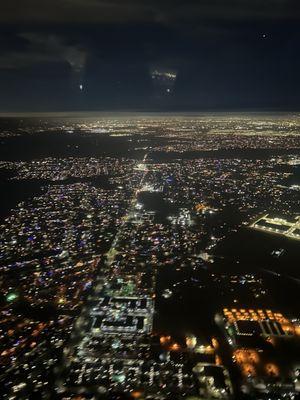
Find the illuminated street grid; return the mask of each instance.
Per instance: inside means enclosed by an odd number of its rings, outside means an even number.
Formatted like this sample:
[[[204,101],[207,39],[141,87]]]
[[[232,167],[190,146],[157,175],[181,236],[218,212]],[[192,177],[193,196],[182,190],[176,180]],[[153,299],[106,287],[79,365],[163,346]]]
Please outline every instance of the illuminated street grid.
[[[130,393],[135,393],[136,388],[146,387],[147,393],[159,393],[162,399],[171,394],[178,395],[196,394],[196,390],[192,372],[184,364],[184,355],[181,355],[181,346],[169,339],[161,339],[167,341],[174,356],[167,356],[158,363],[153,359],[152,338],[152,324],[154,309],[156,267],[163,264],[163,259],[167,262],[173,252],[183,260],[190,254],[192,247],[180,247],[181,236],[176,234],[176,227],[173,232],[174,237],[167,247],[164,237],[171,236],[171,230],[167,234],[166,226],[153,222],[153,213],[146,211],[138,200],[139,196],[146,190],[151,193],[159,193],[158,171],[139,166],[144,172],[139,189],[136,193],[124,222],[117,234],[112,246],[107,255],[107,268],[106,279],[99,284],[93,296],[93,303],[90,308],[78,323],[78,335],[85,325],[90,327],[82,334],[78,344],[66,350],[68,358],[72,360],[68,373],[67,388],[62,386],[58,388],[66,397],[69,390],[82,393],[93,385],[97,385],[97,390],[101,390],[105,393],[121,390]],[[183,230],[190,236],[188,227],[184,228],[179,225],[178,229]],[[224,391],[225,395],[229,389],[226,385]]]
[[[49,399],[49,391],[64,399],[90,392],[96,395],[124,391],[136,398],[149,394],[164,399],[193,396],[230,398],[232,391],[230,378],[219,354],[220,344],[212,337],[208,340],[187,334],[181,341],[171,335],[154,332],[153,328],[156,315],[157,275],[165,266],[177,273],[205,272],[209,279],[193,278],[176,280],[163,294],[166,299],[176,295],[184,286],[214,288],[230,304],[240,303],[242,297],[263,305],[269,294],[259,273],[225,273],[208,270],[215,259],[214,248],[226,238],[245,226],[259,214],[272,212],[289,220],[300,214],[297,185],[288,183],[299,160],[295,150],[299,148],[299,119],[268,120],[211,118],[195,119],[110,119],[42,126],[27,133],[32,135],[59,129],[64,133],[129,138],[131,150],[144,151],[137,158],[89,157],[46,158],[28,161],[1,161],[0,168],[11,173],[10,182],[42,180],[44,186],[41,194],[17,205],[2,222],[0,228],[1,292],[1,365],[0,378],[4,388],[4,399],[26,399],[26,393],[33,392],[42,399]],[[224,333],[231,341],[234,359],[243,363],[241,367],[249,389],[260,393],[258,380],[253,381],[249,376],[266,376],[257,371],[262,368],[267,376],[279,376],[280,364],[265,360],[258,369],[252,369],[258,357],[247,344],[240,346],[235,339],[246,337],[243,322],[257,321],[266,342],[282,337],[295,340],[298,333],[297,324],[271,310],[229,309],[228,322],[234,326],[234,334]],[[201,158],[183,158],[188,151],[228,149],[262,149],[290,149],[287,155],[270,154],[263,158],[245,157],[236,154],[232,157],[207,155]],[[297,370],[288,373],[294,384],[287,387],[288,393],[295,393]],[[183,153],[167,161],[159,157],[172,152]],[[224,383],[218,388],[214,378],[221,374]],[[266,391],[271,397],[273,386]],[[65,365],[63,372],[58,365]]]
[[[292,184],[288,186],[286,182],[292,174],[288,167],[292,157],[271,157],[266,159],[216,158],[185,159],[172,161],[165,163],[153,164],[152,168],[160,175],[160,182],[157,189],[166,183],[165,188],[168,192],[171,201],[181,204],[190,211],[190,207],[206,207],[214,209],[221,209],[229,206],[236,207],[244,216],[246,222],[259,212],[271,210],[288,216],[296,214],[298,207],[298,193]],[[83,179],[97,177],[102,178],[115,189],[119,186],[126,188],[133,184],[138,184],[139,175],[141,164],[131,160],[83,158],[54,159],[50,158],[26,162],[1,162],[0,167],[4,169],[10,169],[17,174],[11,179],[43,179],[53,181],[75,178]],[[281,170],[286,165],[287,169]],[[100,180],[99,185],[104,184]],[[134,182],[129,182],[130,178]]]
[[[28,162],[24,161],[20,162],[0,162],[0,168],[16,170],[16,174],[12,179],[18,180],[33,179],[42,179],[52,181],[63,181],[70,178],[82,178],[86,179],[101,176],[109,177],[110,181],[117,183],[125,182],[133,168],[135,167],[135,162],[132,160],[125,160],[107,157],[105,158],[98,158],[88,157],[78,158],[70,157],[65,159],[47,158],[40,160],[33,160]]]
[[[228,115],[221,115],[199,116],[160,116],[154,118],[150,115],[143,116],[139,115],[125,116],[116,118],[102,117],[78,118],[47,120],[40,120],[36,123],[32,122],[32,126],[27,122],[20,123],[13,134],[20,134],[25,132],[30,135],[37,135],[50,132],[59,132],[72,135],[81,134],[86,136],[93,135],[131,138],[134,149],[144,149],[148,151],[180,152],[205,150],[210,151],[220,149],[299,149],[300,145],[299,133],[300,123],[299,115],[274,115],[266,116],[254,114],[250,116]],[[0,134],[9,136],[13,133],[4,131]],[[159,139],[159,144],[152,139]]]
[[[1,294],[6,301],[1,305],[1,378],[14,383],[13,391],[17,393],[29,384],[34,385],[36,390],[48,384],[46,371],[53,367],[68,336],[74,319],[80,310],[84,301],[101,266],[103,255],[109,248],[128,205],[126,198],[134,186],[135,179],[130,177],[131,165],[119,163],[119,172],[121,176],[127,168],[127,179],[131,179],[131,187],[106,190],[100,189],[85,183],[49,186],[43,190],[43,194],[17,206],[3,222],[0,228]],[[29,318],[21,318],[14,309],[14,302],[21,299]]]

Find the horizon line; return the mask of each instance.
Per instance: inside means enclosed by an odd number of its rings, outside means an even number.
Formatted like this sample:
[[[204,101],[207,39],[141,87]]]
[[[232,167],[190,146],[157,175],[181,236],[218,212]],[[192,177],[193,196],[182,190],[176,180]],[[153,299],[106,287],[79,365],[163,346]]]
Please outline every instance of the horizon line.
[[[6,111],[0,112],[0,118],[33,118],[37,117],[41,118],[52,117],[68,117],[101,116],[106,116],[117,115],[124,116],[145,115],[145,116],[154,114],[161,115],[213,115],[219,114],[236,115],[255,114],[259,115],[278,114],[284,115],[291,114],[295,114],[300,116],[300,110],[273,110],[275,109],[257,110],[250,109],[246,110],[194,110],[190,111],[182,110],[114,110],[84,111],[86,110],[77,111]]]

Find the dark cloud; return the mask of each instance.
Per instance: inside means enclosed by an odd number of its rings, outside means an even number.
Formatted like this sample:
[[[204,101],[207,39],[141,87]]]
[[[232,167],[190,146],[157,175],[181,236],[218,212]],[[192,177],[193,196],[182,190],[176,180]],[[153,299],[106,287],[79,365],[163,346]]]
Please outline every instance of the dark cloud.
[[[299,76],[300,58],[297,50],[300,37],[299,21],[300,17],[297,1],[291,0],[124,0],[29,0],[25,1],[11,0],[3,3],[0,18],[0,107],[8,109],[21,108],[71,109],[80,108],[94,109],[103,108],[178,108],[298,107],[300,103],[300,80]],[[155,68],[176,71],[177,77],[171,96],[151,81],[151,72]],[[84,87],[83,91],[77,90],[81,83]]]
[[[11,0],[3,3],[0,18],[1,23],[29,22],[34,23],[59,22],[64,23],[101,23],[154,22],[168,22],[172,21],[201,19],[233,19],[266,18],[270,19],[277,18],[299,18],[298,1],[294,0],[182,0],[59,0],[29,0],[25,1]]]

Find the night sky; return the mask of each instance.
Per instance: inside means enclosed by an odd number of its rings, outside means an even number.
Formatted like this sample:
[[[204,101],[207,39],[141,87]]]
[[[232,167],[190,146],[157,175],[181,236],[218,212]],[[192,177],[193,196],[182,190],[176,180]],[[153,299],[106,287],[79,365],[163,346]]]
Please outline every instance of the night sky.
[[[267,110],[272,109],[293,110],[300,109],[300,0],[84,0],[2,0],[0,14],[0,111],[126,110],[172,111],[185,110]]]

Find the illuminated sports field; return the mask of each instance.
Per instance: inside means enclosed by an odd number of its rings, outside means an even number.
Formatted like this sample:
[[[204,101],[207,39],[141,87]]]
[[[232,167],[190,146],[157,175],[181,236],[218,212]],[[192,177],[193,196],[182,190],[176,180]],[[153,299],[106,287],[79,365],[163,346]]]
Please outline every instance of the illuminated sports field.
[[[289,220],[277,217],[273,218],[269,217],[269,213],[260,218],[249,226],[252,228],[260,230],[285,236],[293,239],[300,240],[300,217],[298,216],[293,219],[294,220]]]

